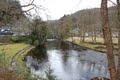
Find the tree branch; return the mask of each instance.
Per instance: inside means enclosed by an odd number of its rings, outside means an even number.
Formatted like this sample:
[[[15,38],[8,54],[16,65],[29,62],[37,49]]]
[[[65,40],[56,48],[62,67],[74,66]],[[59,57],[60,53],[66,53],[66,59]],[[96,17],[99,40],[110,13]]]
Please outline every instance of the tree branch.
[[[107,0],[110,2],[116,6],[118,5],[114,2],[110,0]]]
[[[35,0],[32,0],[32,2],[26,5],[22,5],[21,7],[27,7],[31,5],[33,5],[34,1]]]

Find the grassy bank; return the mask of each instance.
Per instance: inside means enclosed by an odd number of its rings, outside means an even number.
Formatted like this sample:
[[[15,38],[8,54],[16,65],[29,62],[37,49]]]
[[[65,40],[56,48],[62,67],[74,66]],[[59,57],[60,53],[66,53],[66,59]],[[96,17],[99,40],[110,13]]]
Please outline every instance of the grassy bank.
[[[92,38],[90,37],[85,38],[85,42],[82,42],[79,37],[72,37],[74,38],[69,38],[65,40],[75,44],[85,47],[91,49],[102,52],[106,52],[106,47],[104,43],[103,38],[98,37],[96,41],[96,43],[94,43],[92,42]],[[117,50],[118,48],[117,44],[118,44],[117,38],[113,38],[114,49]]]
[[[0,45],[0,55],[4,55],[4,61],[3,62],[5,63],[1,63],[7,66],[6,67],[10,66],[9,65],[10,58],[14,55],[16,54],[14,53],[16,53],[20,50],[21,50],[26,47],[30,45],[29,44],[21,43],[18,43],[14,44],[10,44]],[[23,60],[25,55],[27,54],[27,51],[21,54],[19,54],[14,57],[14,61],[16,62],[17,66],[17,72],[20,73],[21,76],[23,76],[23,77],[28,74],[28,69],[27,69]],[[23,80],[22,77],[21,78],[20,80]]]

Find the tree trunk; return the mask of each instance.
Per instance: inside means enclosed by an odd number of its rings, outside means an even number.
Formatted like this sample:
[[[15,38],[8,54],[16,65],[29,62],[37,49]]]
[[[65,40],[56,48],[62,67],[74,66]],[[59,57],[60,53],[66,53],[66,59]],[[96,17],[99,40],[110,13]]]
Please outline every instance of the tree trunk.
[[[120,80],[120,0],[117,0],[117,5],[118,17],[118,28],[119,32],[118,37],[118,44],[119,50],[118,57],[118,61],[117,74],[117,80]]]
[[[118,55],[118,60],[117,73],[117,80],[120,80],[120,30],[119,30],[118,43],[119,48],[118,52],[119,50]],[[120,28],[120,25],[119,26]]]
[[[107,0],[102,0],[101,5],[101,14],[102,22],[103,32],[104,40],[106,45],[107,51],[108,65],[109,70],[110,74],[110,76],[111,80],[116,80],[116,70],[114,56],[113,51],[113,47],[112,40],[111,31],[109,25],[108,12],[107,4]]]
[[[79,30],[80,34],[79,33],[80,36],[80,42],[82,42],[82,27],[80,32]]]
[[[85,30],[83,28],[82,37],[82,42],[85,42]]]
[[[93,26],[92,33],[92,43],[94,43],[95,45],[96,41],[96,31],[95,26]]]
[[[96,35],[97,37],[96,33],[96,29],[94,25],[94,43],[96,43]]]
[[[82,28],[82,42],[85,42],[85,24]]]
[[[91,35],[92,39],[92,43],[94,43],[94,31],[92,29],[92,34]]]

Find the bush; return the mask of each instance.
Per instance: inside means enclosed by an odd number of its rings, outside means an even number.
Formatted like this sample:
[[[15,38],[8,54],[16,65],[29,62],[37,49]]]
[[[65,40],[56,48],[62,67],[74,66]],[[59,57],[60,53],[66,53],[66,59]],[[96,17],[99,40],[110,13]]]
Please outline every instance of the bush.
[[[9,37],[10,36],[4,35],[6,36],[0,36],[0,42],[3,43],[11,43],[11,41]]]
[[[16,36],[11,36],[10,39],[12,42],[19,42],[20,40],[20,38]]]
[[[9,36],[9,39],[13,42],[18,42],[16,43],[21,42],[29,43],[28,40],[29,42],[29,38],[26,36]]]
[[[47,25],[45,21],[41,21],[41,19],[35,19],[34,21],[33,19],[33,23],[32,21],[30,27],[31,25],[31,30],[30,37],[31,41],[30,42],[32,43],[29,43],[37,47],[44,44],[45,43],[47,38],[47,34],[48,30],[47,29]]]

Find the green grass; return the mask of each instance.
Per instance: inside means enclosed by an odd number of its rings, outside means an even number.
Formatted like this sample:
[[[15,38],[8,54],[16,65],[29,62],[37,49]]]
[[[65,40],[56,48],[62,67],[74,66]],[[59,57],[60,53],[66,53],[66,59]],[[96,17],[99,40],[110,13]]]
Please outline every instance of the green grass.
[[[0,48],[0,53],[5,53],[5,56],[7,59],[11,57],[17,52],[22,49],[30,45],[23,43],[17,43],[15,44],[11,44],[1,45]]]
[[[5,58],[5,62],[4,60],[5,64],[9,64],[9,61],[10,57],[11,57],[17,52],[20,50],[21,50],[26,47],[30,45],[29,44],[21,43],[17,43],[15,44],[11,44],[1,45],[0,48],[0,54],[3,54],[4,52]],[[26,52],[21,55],[22,56],[16,55],[14,59],[17,64],[18,70],[18,72],[22,73],[22,75],[27,75],[28,74],[28,70],[26,66],[25,65],[24,61],[23,60],[26,54],[27,54],[27,50]]]

